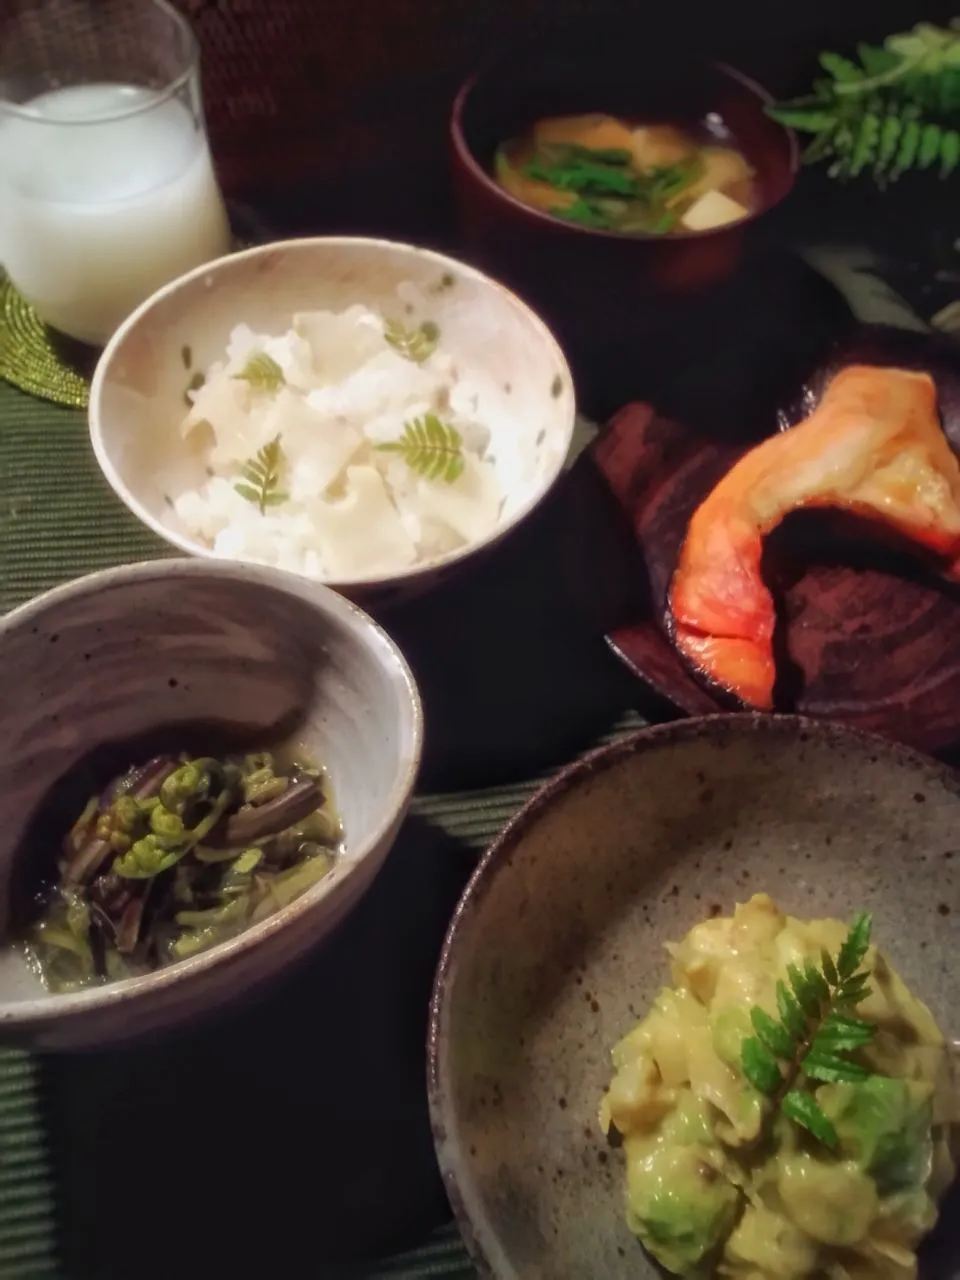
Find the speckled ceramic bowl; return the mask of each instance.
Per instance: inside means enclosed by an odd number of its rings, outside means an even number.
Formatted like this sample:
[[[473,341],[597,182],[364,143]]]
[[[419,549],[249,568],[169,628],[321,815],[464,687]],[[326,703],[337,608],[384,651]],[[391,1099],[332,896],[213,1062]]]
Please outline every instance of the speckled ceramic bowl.
[[[861,907],[875,914],[874,935],[949,1036],[960,1035],[960,782],[949,769],[899,746],[832,725],[789,717],[730,716],[686,721],[642,732],[575,763],[538,793],[486,854],[465,893],[446,940],[431,1008],[429,1088],[437,1151],[454,1211],[482,1273],[507,1280],[626,1280],[660,1275],[625,1227],[622,1160],[598,1131],[598,1103],[610,1077],[609,1048],[643,1015],[668,974],[663,942],[681,937],[698,920],[764,889],[796,916],[849,915]],[[920,1273],[926,1278],[960,1278],[960,1240],[956,1213],[946,1213]]]
[[[411,282],[429,299],[429,318],[439,326],[441,343],[479,390],[478,419],[502,422],[517,445],[517,463],[501,467],[505,500],[499,525],[485,538],[396,574],[325,580],[354,599],[378,604],[419,592],[454,572],[466,559],[502,538],[540,503],[559,476],[571,442],[575,419],[574,383],[563,354],[547,327],[518,297],[486,275],[454,259],[416,246],[359,237],[326,237],[278,242],[232,255],[183,276],[153,295],[121,326],[102,354],[91,385],[89,416],[92,446],[105,477],[121,499],[144,524],[184,553],[212,557],[212,550],[175,522],[169,500],[204,481],[204,459],[179,434],[190,380],[223,357],[230,332],[239,324],[279,336],[290,329],[295,312],[364,304],[391,318],[404,318],[396,287]]]
[[[5,940],[0,956],[0,1039],[47,1050],[98,1046],[131,1039],[197,1018],[265,981],[318,945],[368,888],[391,847],[414,786],[421,751],[422,717],[415,683],[400,652],[384,632],[356,607],[325,587],[267,569],[175,559],[98,572],[50,592],[0,619],[0,650],[3,766],[0,770],[0,900]],[[47,994],[10,937],[11,892],[27,826],[53,785],[94,748],[167,729],[206,723],[240,727],[251,749],[282,736],[327,767],[345,830],[345,852],[330,875],[278,913],[225,943],[155,973],[68,995]],[[63,814],[66,827],[76,814]]]

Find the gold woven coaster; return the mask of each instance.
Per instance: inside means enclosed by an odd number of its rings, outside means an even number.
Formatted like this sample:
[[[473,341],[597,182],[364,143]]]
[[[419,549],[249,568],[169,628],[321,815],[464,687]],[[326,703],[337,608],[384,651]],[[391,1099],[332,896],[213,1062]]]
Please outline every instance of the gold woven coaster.
[[[84,373],[85,356],[78,344],[76,354],[65,341],[62,348],[43,323],[31,305],[25,301],[4,273],[0,272],[0,376],[26,393],[69,407],[85,408],[88,402],[88,381]]]

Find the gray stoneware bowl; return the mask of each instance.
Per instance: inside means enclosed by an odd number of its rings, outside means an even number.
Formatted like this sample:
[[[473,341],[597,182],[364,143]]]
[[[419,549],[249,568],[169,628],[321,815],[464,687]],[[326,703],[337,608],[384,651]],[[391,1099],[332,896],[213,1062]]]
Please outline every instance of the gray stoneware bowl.
[[[689,720],[645,731],[594,753],[545,786],[510,824],[484,857],[466,891],[447,936],[433,996],[429,1050],[430,1105],[440,1166],[462,1231],[482,1274],[528,1280],[614,1280],[661,1275],[625,1227],[623,1162],[598,1131],[598,1103],[610,1077],[610,1048],[642,1016],[669,975],[663,947],[710,913],[764,889],[795,916],[849,916],[860,907],[875,914],[874,936],[950,1037],[960,1033],[960,781],[950,770],[907,749],[820,721],[746,715]],[[920,1269],[924,1280],[960,1277],[960,1233],[955,1210],[945,1212]]]
[[[200,1017],[266,981],[316,947],[361,898],[386,858],[411,797],[421,754],[422,718],[417,688],[402,655],[384,632],[358,608],[325,587],[274,570],[199,560],[171,560],[140,564],[93,574],[53,590],[0,619],[2,766],[0,770],[0,900],[5,938],[0,957],[0,1039],[46,1050],[86,1048],[130,1040]],[[345,852],[330,875],[278,913],[209,951],[151,974],[68,995],[48,995],[9,936],[12,876],[27,824],[51,787],[94,748],[190,723],[242,725],[251,747],[279,735],[292,740],[327,767],[345,830]]]

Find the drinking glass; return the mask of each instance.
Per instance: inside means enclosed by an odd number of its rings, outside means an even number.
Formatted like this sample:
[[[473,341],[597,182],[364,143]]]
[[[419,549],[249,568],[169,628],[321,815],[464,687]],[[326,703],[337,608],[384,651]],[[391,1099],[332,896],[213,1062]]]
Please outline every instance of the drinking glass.
[[[0,5],[0,263],[18,289],[48,324],[73,338],[93,344],[104,344],[122,320],[157,288],[186,271],[229,251],[230,236],[226,211],[211,162],[201,99],[198,44],[186,20],[164,0],[1,0]]]

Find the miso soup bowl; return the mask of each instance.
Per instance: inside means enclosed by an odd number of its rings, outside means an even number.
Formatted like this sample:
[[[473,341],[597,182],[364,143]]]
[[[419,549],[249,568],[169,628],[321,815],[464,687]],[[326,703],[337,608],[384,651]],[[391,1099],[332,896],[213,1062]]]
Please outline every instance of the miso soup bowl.
[[[356,606],[324,587],[275,570],[196,560],[166,560],[101,571],[55,589],[0,619],[0,664],[5,674],[2,713],[4,756],[0,779],[0,1041],[46,1051],[77,1050],[136,1040],[210,1015],[264,985],[317,948],[367,891],[387,856],[411,798],[420,759],[423,723],[417,688],[402,655],[386,634]],[[184,726],[210,725],[211,748],[217,749],[219,728],[232,745],[254,749],[279,739],[291,742],[328,771],[344,830],[344,852],[329,875],[283,909],[228,941],[147,975],[67,994],[49,994],[27,963],[14,904],[25,875],[38,870],[21,860],[43,856],[37,843],[24,840],[58,783],[95,748],[162,735],[173,743]],[[68,828],[76,816],[68,803],[51,826]]]
[[[472,75],[461,88],[452,107],[451,130],[456,185],[462,229],[473,252],[511,278],[526,264],[525,280],[548,276],[547,261],[562,267],[564,278],[576,278],[581,268],[604,273],[593,285],[600,291],[607,280],[618,280],[621,289],[644,287],[650,291],[683,292],[702,287],[730,275],[740,259],[744,236],[751,224],[781,202],[793,186],[798,164],[796,136],[765,114],[773,98],[750,78],[726,65],[694,60],[685,63],[653,46],[645,53],[636,43],[603,34],[584,37],[577,35],[523,43]],[[607,231],[564,221],[530,207],[503,189],[492,176],[496,148],[545,117],[596,112],[643,122],[702,128],[708,116],[718,116],[755,172],[757,204],[750,217],[718,229],[672,236]]]
[[[671,305],[686,307],[692,297],[732,277],[758,222],[790,193],[798,167],[797,137],[771,119],[764,110],[773,101],[765,89],[731,67],[686,56],[654,39],[646,42],[629,25],[589,19],[589,31],[576,24],[561,33],[520,42],[465,81],[454,102],[450,123],[453,173],[462,234],[468,255],[486,270],[494,272],[535,306],[562,339],[580,381],[582,368],[591,369],[609,344],[637,327],[641,309],[661,322]],[[544,117],[596,112],[643,122],[698,126],[715,113],[755,171],[757,206],[749,218],[716,230],[672,236],[628,234],[587,228],[530,208],[500,187],[492,175],[496,148]]]

